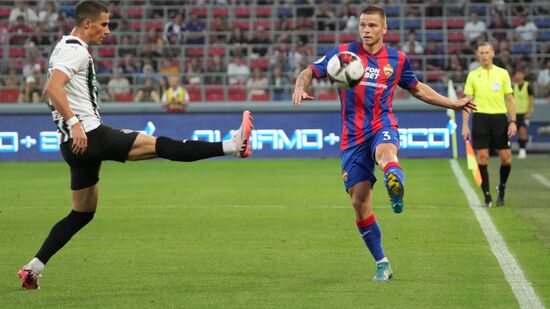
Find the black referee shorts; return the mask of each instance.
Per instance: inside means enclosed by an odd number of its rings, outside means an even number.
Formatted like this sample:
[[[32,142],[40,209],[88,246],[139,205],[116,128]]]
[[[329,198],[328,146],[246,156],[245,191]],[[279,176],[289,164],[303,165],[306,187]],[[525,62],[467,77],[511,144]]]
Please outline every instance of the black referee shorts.
[[[120,162],[124,162],[128,159],[128,154],[139,132],[127,130],[115,129],[105,125],[100,125],[99,127],[86,133],[88,139],[87,148],[84,153],[76,155],[72,151],[72,139],[60,145],[61,152],[63,157],[70,167],[71,173],[71,190],[77,190],[82,189],[96,184],[99,180],[99,173],[102,161],[111,160]]]
[[[508,122],[506,114],[491,114],[473,113],[472,126],[472,145],[474,149],[510,149],[510,141],[508,137]]]
[[[523,127],[527,128],[528,126],[525,118],[525,114],[516,114],[516,120],[517,128]]]

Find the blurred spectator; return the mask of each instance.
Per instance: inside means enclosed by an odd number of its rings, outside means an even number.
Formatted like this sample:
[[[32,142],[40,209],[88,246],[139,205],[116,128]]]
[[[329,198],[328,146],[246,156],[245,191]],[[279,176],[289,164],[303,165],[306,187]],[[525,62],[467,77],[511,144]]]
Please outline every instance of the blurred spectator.
[[[507,66],[512,64],[512,58],[507,39],[498,43],[494,60],[494,64],[503,68],[506,68]]]
[[[211,31],[220,32],[224,32],[228,30],[226,29],[230,29],[230,27],[226,16],[215,16],[212,21],[210,25],[210,29]]]
[[[109,22],[109,29],[112,31],[118,30],[118,32],[122,32],[119,28],[119,23],[122,19],[122,16],[121,16],[119,7],[112,2],[109,2],[108,5],[110,21]]]
[[[425,16],[428,17],[439,17],[443,16],[443,5],[441,0],[428,0],[425,9]]]
[[[420,42],[416,40],[416,32],[413,30],[409,31],[409,32],[407,41],[403,44],[401,50],[406,53],[409,54],[421,54],[424,52],[424,48]]]
[[[162,105],[166,107],[169,112],[184,112],[189,104],[191,100],[187,91],[184,87],[180,85],[179,76],[169,76],[168,79],[168,87],[163,94],[161,101]]]
[[[144,63],[143,67],[141,72],[135,76],[134,80],[134,84],[137,85],[141,85],[145,84],[146,80],[150,79],[154,81],[158,81],[159,77],[154,68],[150,60],[146,61],[150,63]],[[151,58],[147,58],[145,59],[150,59]]]
[[[248,95],[247,99],[250,100],[255,96],[262,96],[268,93],[267,91],[268,87],[268,78],[264,76],[263,71],[257,67],[253,69],[252,76],[247,80],[246,84],[248,91]]]
[[[271,39],[270,39],[268,31],[267,31],[261,26],[257,28],[253,37],[249,42],[249,44],[253,46],[252,49],[252,53],[251,57],[264,57],[267,55],[268,51],[269,50],[267,45],[271,44]]]
[[[138,90],[134,98],[135,103],[136,102],[151,102],[160,103],[160,96],[159,92],[155,89],[153,79],[150,79],[150,78],[145,80],[144,86]]]
[[[186,69],[184,73],[185,79],[187,82],[187,84],[194,85],[198,85],[202,84],[202,79],[204,71],[202,67],[202,65],[198,57],[192,57],[188,63]]]
[[[25,86],[23,92],[21,92],[18,99],[18,103],[38,103],[42,102],[41,94],[41,90],[37,88],[37,81],[35,77],[31,75],[32,76],[27,76],[25,80]]]
[[[524,16],[528,14],[528,10],[531,4],[531,0],[512,0],[511,2],[511,11],[513,15],[518,16]]]
[[[236,55],[232,61],[229,64],[227,68],[228,81],[229,85],[244,85],[248,79],[250,73],[250,69],[247,65],[241,55]]]
[[[170,75],[179,75],[180,73],[179,65],[174,65],[174,64],[171,58],[163,58],[161,62],[161,65],[159,69],[159,74],[167,76]]]
[[[340,13],[340,28],[344,32],[352,32],[357,31],[359,22],[358,20],[357,13],[353,10],[352,5],[348,3],[341,8]]]
[[[47,1],[44,7],[39,13],[38,17],[38,21],[43,22],[46,24],[47,28],[43,29],[46,31],[53,30],[55,27],[57,21],[58,15],[55,3],[54,1]]]
[[[296,12],[298,17],[302,17],[309,18],[313,17],[315,10],[316,5],[314,0],[295,0],[295,3],[297,7]]]
[[[423,2],[419,0],[406,0],[406,4],[407,4],[404,9],[405,11],[405,16],[408,17],[420,17],[422,12],[421,8],[419,4]]]
[[[190,13],[191,20],[184,26],[186,27],[185,32],[186,39],[185,42],[189,44],[204,44],[205,42],[206,30],[206,26],[204,21],[199,20],[199,16],[194,13]]]
[[[539,71],[537,78],[537,96],[541,97],[546,96],[550,96],[550,60],[548,60],[547,59],[545,68]]]
[[[27,25],[23,16],[17,16],[14,24],[9,28],[9,32],[11,36],[9,41],[11,45],[23,45],[33,31],[33,28]]]
[[[440,48],[438,47],[437,42],[431,40],[427,42],[427,44],[426,48],[424,52],[424,55],[430,56],[426,61],[426,69],[429,70],[441,70],[444,68],[445,62],[444,64],[444,59],[441,57],[444,55],[444,51]]]
[[[143,42],[146,44],[152,44],[159,45],[163,45],[163,38],[155,28],[149,28],[143,39]]]
[[[115,68],[112,76],[108,83],[108,93],[111,100],[115,100],[115,97],[120,94],[126,94],[131,93],[131,89],[129,80],[123,76],[123,70],[120,68]]]
[[[43,21],[39,22],[38,22],[36,27],[34,28],[34,32],[31,37],[30,40],[35,46],[47,46],[49,53],[49,49],[52,42],[48,28],[47,22]],[[43,56],[47,57],[47,52]]]
[[[510,27],[503,18],[501,14],[495,14],[494,18],[489,27],[490,30],[492,30],[492,34],[493,38],[500,42],[507,39],[507,30],[511,28]]]
[[[69,34],[71,30],[64,16],[60,15],[57,19],[55,27],[53,31],[56,32],[56,36],[55,40],[60,40],[63,35],[67,35]]]
[[[20,84],[20,74],[17,73],[17,68],[14,66],[8,68],[7,74],[2,74],[2,85],[6,88],[18,88]]]
[[[471,20],[464,25],[464,35],[466,40],[471,44],[475,45],[481,41],[485,40],[485,35],[487,28],[485,23],[479,19],[479,15],[473,11],[470,16]]]
[[[4,45],[5,43],[7,46],[9,36],[8,31],[8,26],[4,24],[0,24],[0,45]]]
[[[528,21],[527,17],[523,15],[521,16],[520,17],[520,23],[515,28],[516,39],[527,42],[535,40],[537,35],[538,29],[536,25],[531,21]]]
[[[232,49],[230,55],[236,55],[238,52],[238,55],[247,55],[247,46],[248,40],[241,29],[238,27],[234,27],[232,30],[228,43],[232,45]]]
[[[12,9],[10,13],[9,20],[10,24],[16,23],[18,16],[22,16],[26,22],[27,22],[31,25],[33,25],[38,21],[38,17],[34,9],[30,8],[28,5],[28,1],[24,1],[23,0],[19,1],[16,1],[17,4],[15,8]]]
[[[207,71],[208,75],[206,78],[206,83],[211,84],[224,85],[224,77],[227,72],[227,67],[224,62],[222,56],[218,55],[212,56],[212,61],[208,64]]]
[[[166,44],[178,44],[183,41],[183,37],[185,29],[185,23],[183,18],[183,14],[181,12],[177,12],[172,21],[169,22],[165,25],[163,33],[163,38]]]
[[[329,0],[323,0],[320,4],[316,6],[315,17],[317,21],[317,31],[333,31],[337,28],[335,26],[337,21],[336,16]]]
[[[154,44],[155,43],[146,43],[143,47],[139,56],[143,58],[149,57],[152,58],[159,58],[162,56],[159,50],[159,46]]]
[[[130,54],[126,54],[123,59],[122,63],[119,64],[118,67],[121,68],[123,73],[127,75],[137,73],[139,72],[139,70],[134,57]]]
[[[491,5],[490,3],[492,14],[493,15],[499,14],[502,15],[506,12],[506,5],[505,0],[491,0]]]
[[[538,49],[539,50],[536,56],[536,61],[537,67],[541,68],[545,67],[547,61],[550,60],[550,46],[548,42],[541,42]]]
[[[134,57],[138,56],[137,55],[136,44],[130,35],[122,35],[120,43],[118,45],[118,49],[117,47],[119,57],[124,57],[128,54]]]
[[[270,84],[273,88],[273,100],[278,101],[286,101],[291,99],[290,90],[290,81],[287,75],[283,75],[282,70],[280,66],[276,65],[272,70],[272,74]]]

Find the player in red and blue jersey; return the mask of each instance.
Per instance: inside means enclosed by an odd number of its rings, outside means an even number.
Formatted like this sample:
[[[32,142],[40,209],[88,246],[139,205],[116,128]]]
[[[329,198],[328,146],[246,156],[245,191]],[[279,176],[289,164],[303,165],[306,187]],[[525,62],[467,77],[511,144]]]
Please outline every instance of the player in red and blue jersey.
[[[361,12],[359,22],[359,30],[361,41],[339,45],[300,73],[297,78],[292,102],[296,107],[304,100],[314,99],[306,91],[314,77],[319,79],[327,76],[326,70],[328,61],[331,57],[341,51],[349,51],[358,55],[366,67],[363,79],[355,88],[339,90],[342,120],[341,144],[342,172],[345,187],[351,198],[356,214],[356,224],[365,243],[378,265],[374,281],[388,281],[393,275],[390,264],[382,249],[381,231],[372,210],[372,188],[376,181],[374,170],[375,163],[383,169],[385,175],[384,182],[390,196],[392,208],[397,214],[403,211],[404,181],[404,174],[398,162],[397,152],[399,147],[398,120],[393,111],[393,96],[396,86],[406,89],[415,97],[427,103],[457,110],[471,111],[476,109],[476,105],[468,98],[453,101],[446,97],[440,95],[427,85],[418,81],[405,54],[384,44],[383,37],[387,30],[385,10],[381,7],[370,5]]]

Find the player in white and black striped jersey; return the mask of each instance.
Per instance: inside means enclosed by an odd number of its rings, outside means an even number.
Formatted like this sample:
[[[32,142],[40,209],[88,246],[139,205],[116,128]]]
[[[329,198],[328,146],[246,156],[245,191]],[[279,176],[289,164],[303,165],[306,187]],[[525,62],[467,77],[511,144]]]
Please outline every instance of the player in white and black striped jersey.
[[[76,25],[71,34],[62,38],[55,47],[50,58],[48,78],[43,95],[52,110],[53,118],[62,136],[60,150],[71,171],[72,209],[68,216],[56,223],[33,259],[19,270],[18,274],[24,288],[35,289],[39,287],[38,280],[46,263],[57,252],[82,228],[92,220],[97,207],[99,172],[102,160],[112,160],[122,162],[129,160],[143,160],[159,157],[177,161],[193,161],[223,155],[235,155],[242,158],[250,156],[250,135],[253,126],[251,112],[244,111],[241,126],[231,140],[217,143],[211,143],[199,141],[178,141],[165,137],[154,137],[133,131],[115,129],[101,123],[98,106],[98,84],[96,79],[93,61],[88,51],[88,46],[101,44],[103,38],[109,34],[109,11],[106,6],[96,1],[81,1],[76,7]]]

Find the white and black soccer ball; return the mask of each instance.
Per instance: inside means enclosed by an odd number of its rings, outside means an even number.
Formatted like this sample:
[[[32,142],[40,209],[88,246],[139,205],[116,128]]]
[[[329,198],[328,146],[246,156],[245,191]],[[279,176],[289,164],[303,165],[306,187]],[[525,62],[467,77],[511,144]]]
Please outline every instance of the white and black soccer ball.
[[[342,51],[330,58],[327,65],[327,74],[333,86],[340,89],[347,88],[352,88],[359,84],[364,77],[365,69],[364,65],[360,58],[355,53],[347,51]]]

